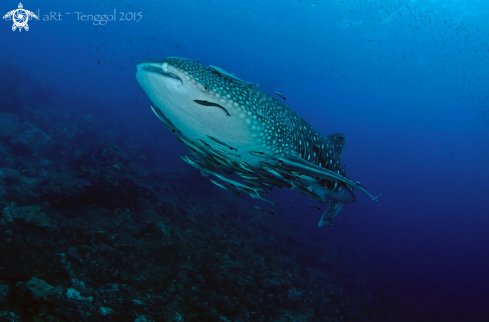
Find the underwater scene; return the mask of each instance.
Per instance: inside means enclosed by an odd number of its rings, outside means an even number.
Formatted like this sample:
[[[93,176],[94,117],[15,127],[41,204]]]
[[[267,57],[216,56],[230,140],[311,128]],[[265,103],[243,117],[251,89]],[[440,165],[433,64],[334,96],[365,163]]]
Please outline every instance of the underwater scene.
[[[1,2],[0,41],[0,322],[115,321],[146,322],[206,321],[213,322],[461,322],[489,322],[489,2],[474,0],[121,0],[73,1],[45,0],[22,2],[6,0]]]

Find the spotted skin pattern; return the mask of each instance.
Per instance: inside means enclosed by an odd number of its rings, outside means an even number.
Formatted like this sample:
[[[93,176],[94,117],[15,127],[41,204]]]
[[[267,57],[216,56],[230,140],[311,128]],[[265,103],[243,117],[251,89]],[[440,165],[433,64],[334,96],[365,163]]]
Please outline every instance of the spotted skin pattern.
[[[344,135],[340,133],[325,137],[318,133],[315,129],[279,100],[255,87],[251,83],[245,82],[231,75],[216,67],[211,66],[207,67],[194,60],[178,58],[167,58],[166,62],[182,70],[210,91],[214,92],[221,97],[231,100],[242,108],[244,112],[253,118],[252,129],[256,131],[257,140],[261,143],[263,148],[270,150],[277,155],[285,156],[288,151],[295,151],[301,158],[318,166],[335,172],[347,178],[349,177],[341,163],[341,155],[345,141]],[[323,184],[332,189],[336,189],[341,186],[346,187],[353,193],[353,188],[341,183],[335,186],[335,182],[323,180]]]
[[[247,146],[232,147],[226,140],[232,133],[222,133],[218,138],[209,136],[205,140],[186,137],[184,129],[180,132],[165,115],[165,110],[161,108],[152,108],[155,113],[178,137],[177,139],[188,147],[195,158],[181,157],[187,162],[201,171],[203,175],[212,175],[218,177],[224,185],[211,181],[220,187],[237,193],[242,192],[248,193],[251,197],[267,201],[262,195],[261,191],[268,191],[275,186],[293,188],[306,195],[328,205],[318,226],[326,225],[341,209],[344,203],[355,202],[354,188],[359,189],[374,200],[378,199],[369,194],[364,186],[351,181],[341,163],[341,156],[346,139],[341,133],[324,136],[320,134],[310,125],[279,100],[249,83],[241,80],[217,67],[203,65],[198,61],[181,58],[170,57],[165,60],[142,63],[141,70],[158,70],[162,65],[165,73],[172,75],[171,71],[177,72],[181,76],[194,87],[199,87],[206,96],[207,100],[191,98],[192,101],[205,107],[222,109],[221,118],[239,118],[246,126],[237,128],[247,140]],[[223,176],[221,172],[238,174],[243,179],[244,184]]]

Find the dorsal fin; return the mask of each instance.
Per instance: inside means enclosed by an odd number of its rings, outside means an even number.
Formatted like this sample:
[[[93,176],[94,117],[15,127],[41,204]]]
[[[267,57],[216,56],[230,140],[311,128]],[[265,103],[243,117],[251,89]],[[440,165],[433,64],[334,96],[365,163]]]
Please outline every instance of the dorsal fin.
[[[334,146],[335,150],[339,152],[341,154],[345,144],[345,135],[342,133],[335,133],[337,134],[333,134],[326,136],[330,139]]]

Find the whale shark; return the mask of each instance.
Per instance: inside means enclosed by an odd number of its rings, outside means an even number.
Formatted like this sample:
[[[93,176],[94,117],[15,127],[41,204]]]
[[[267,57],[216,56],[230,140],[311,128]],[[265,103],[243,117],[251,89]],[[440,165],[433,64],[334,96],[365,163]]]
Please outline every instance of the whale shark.
[[[255,199],[270,203],[274,207],[278,206],[276,202],[269,200],[268,196],[274,187],[294,189],[326,206],[318,226],[326,225],[340,212],[344,204],[356,202],[355,189],[376,201],[382,194],[375,197],[367,191],[367,187],[350,179],[340,160],[345,143],[345,136],[340,133],[323,136],[282,102],[248,82],[242,80],[218,67],[204,65],[197,60],[174,57],[169,57],[163,60],[142,61],[137,64],[136,79],[151,101],[151,108],[158,118],[173,132],[174,138],[190,149],[190,156],[182,156],[183,160],[199,170],[203,175],[212,177],[211,182],[220,187],[237,194],[244,193]],[[274,213],[256,205],[257,209]]]

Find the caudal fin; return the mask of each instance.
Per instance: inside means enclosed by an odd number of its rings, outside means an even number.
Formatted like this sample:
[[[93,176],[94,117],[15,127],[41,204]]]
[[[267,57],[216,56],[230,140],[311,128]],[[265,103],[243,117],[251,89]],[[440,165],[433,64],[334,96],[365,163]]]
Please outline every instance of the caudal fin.
[[[322,216],[318,226],[319,227],[323,226],[327,224],[340,212],[343,207],[343,203],[334,200],[332,201],[331,201],[328,208],[327,208]]]

